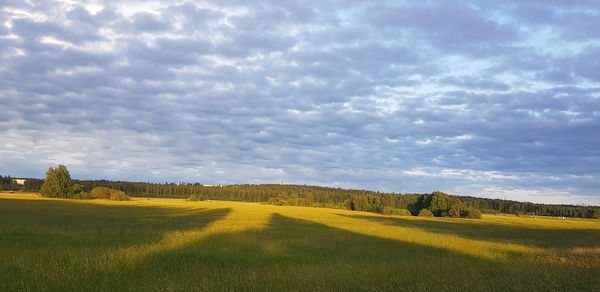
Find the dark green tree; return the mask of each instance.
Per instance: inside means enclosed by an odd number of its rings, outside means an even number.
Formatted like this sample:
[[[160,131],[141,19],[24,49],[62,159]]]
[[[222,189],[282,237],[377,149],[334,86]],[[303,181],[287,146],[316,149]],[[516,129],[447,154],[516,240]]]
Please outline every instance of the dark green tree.
[[[352,199],[353,210],[360,211],[369,211],[372,207],[368,200],[367,196],[361,195],[357,195],[359,196],[353,196]]]
[[[42,179],[38,179],[30,178],[25,181],[24,185],[22,190],[25,191],[35,192],[39,192],[41,187],[43,184],[44,180]]]
[[[10,191],[14,191],[19,189],[19,187],[16,183],[15,179],[14,179],[9,176],[4,177],[0,176],[0,191],[6,190]]]
[[[430,196],[430,198],[425,200],[429,202],[429,204],[428,209],[436,216],[441,216],[444,211],[448,211],[450,207],[448,203],[451,197],[447,194],[442,192],[433,192]]]
[[[454,218],[464,217],[466,214],[468,210],[460,201],[458,198],[454,197],[450,197],[448,201],[449,206],[448,213],[450,217],[456,217]]]
[[[65,165],[59,165],[55,168],[50,167],[46,173],[46,177],[42,186],[40,190],[40,194],[45,197],[50,197],[69,198],[71,194],[72,188],[73,183],[70,177],[69,171],[67,169]]]

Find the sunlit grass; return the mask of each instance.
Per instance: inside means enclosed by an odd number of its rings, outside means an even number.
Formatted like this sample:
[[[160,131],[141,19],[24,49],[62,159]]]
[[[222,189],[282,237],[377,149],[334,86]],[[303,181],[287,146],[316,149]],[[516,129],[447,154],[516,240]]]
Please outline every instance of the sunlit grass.
[[[471,239],[456,235],[432,232],[418,228],[406,227],[399,224],[393,226],[377,221],[366,219],[356,219],[362,217],[355,215],[323,213],[318,215],[305,212],[297,212],[297,210],[289,210],[288,214],[292,217],[320,223],[330,227],[382,238],[395,240],[437,248],[441,248],[471,256],[494,260],[506,260],[510,255],[514,255],[542,253],[543,249],[507,242],[495,242],[483,240]]]
[[[266,228],[269,220],[269,214],[265,212],[256,212],[256,208],[250,208],[224,209],[215,209],[226,214],[223,218],[212,222],[200,229],[178,230],[165,233],[159,241],[145,244],[125,247],[117,250],[106,255],[103,262],[105,268],[112,269],[118,269],[125,265],[129,266],[137,263],[145,257],[159,252],[185,248],[192,244],[196,244],[212,235],[241,232]],[[189,210],[193,212],[193,209]]]
[[[118,290],[200,290],[204,291],[227,290],[281,291],[300,290],[559,290],[587,291],[600,290],[600,220],[487,216],[480,220],[383,216],[371,213],[318,208],[262,205],[254,203],[205,201],[194,202],[172,199],[151,199],[137,198],[129,202],[60,200],[20,194],[0,194],[0,291],[29,290],[111,291]]]

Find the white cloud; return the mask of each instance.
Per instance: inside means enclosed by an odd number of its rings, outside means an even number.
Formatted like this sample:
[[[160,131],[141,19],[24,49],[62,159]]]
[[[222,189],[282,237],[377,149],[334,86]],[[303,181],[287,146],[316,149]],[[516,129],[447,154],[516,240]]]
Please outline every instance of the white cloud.
[[[494,188],[486,188],[477,194],[481,196],[491,198],[541,203],[556,204],[566,204],[581,205],[588,204],[600,205],[600,200],[598,197],[573,194],[572,192],[548,188],[532,189],[516,189],[492,187]]]
[[[526,190],[552,189],[562,198],[577,194],[599,194],[598,143],[599,112],[597,59],[600,55],[596,29],[576,19],[596,23],[587,16],[600,10],[596,5],[577,5],[569,22],[527,17],[529,4],[511,1],[499,3],[471,1],[463,6],[449,5],[443,1],[420,3],[365,4],[361,6],[317,1],[298,6],[286,1],[263,5],[257,2],[204,2],[198,5],[173,1],[60,2],[46,1],[32,5],[15,1],[1,9],[0,18],[0,134],[0,172],[20,176],[40,176],[53,163],[67,163],[81,177],[160,181],[198,181],[211,184],[281,181],[393,191],[420,192],[466,189],[473,194],[487,189]],[[553,33],[534,37],[523,32],[539,31],[538,27],[550,27]],[[541,8],[549,15],[562,4],[555,2]],[[513,195],[528,198],[538,194],[520,190]],[[552,49],[541,50],[551,41]]]

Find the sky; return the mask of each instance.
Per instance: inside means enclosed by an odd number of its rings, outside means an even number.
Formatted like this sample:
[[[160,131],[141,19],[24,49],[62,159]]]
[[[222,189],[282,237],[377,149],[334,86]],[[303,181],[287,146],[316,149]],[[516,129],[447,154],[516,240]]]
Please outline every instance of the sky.
[[[406,193],[442,191],[452,194],[548,203],[600,204],[600,2],[595,0],[349,1],[140,1],[44,1],[2,0],[0,15],[0,175],[43,178],[46,170],[60,163],[68,167],[73,178],[162,182],[197,182],[205,184],[278,183],[315,185]]]

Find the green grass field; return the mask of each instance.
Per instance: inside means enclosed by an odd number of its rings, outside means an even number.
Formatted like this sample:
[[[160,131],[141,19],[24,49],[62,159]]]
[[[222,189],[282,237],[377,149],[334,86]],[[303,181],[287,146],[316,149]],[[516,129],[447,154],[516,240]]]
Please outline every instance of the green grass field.
[[[236,202],[190,202],[174,199],[136,199],[126,202],[47,199],[25,194],[0,194],[0,291],[117,291],[140,290],[169,291],[287,291],[342,290],[383,291],[398,290],[505,291],[600,291],[600,220],[487,216],[480,220],[440,218],[393,217],[361,212],[305,207],[284,207]]]

